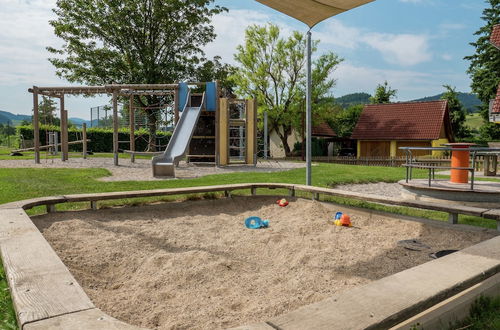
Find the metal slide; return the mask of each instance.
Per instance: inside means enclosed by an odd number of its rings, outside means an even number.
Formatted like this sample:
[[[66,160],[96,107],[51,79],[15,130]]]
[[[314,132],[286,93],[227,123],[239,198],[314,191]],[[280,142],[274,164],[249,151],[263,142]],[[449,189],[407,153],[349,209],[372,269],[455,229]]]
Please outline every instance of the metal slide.
[[[205,92],[203,95],[201,103],[199,107],[190,107],[190,94],[188,91],[187,96],[187,100],[179,120],[176,126],[164,154],[154,157],[152,161],[153,175],[155,177],[175,177],[175,167],[184,156],[187,151],[194,131],[201,112],[205,102]]]

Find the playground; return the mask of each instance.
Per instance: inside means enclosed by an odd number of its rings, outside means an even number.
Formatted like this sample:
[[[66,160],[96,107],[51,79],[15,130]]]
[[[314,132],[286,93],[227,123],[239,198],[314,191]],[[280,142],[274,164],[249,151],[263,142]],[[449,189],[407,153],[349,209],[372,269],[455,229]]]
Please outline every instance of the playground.
[[[288,93],[279,73],[257,66],[258,53],[246,61],[235,54],[235,60],[250,67],[248,74],[270,74],[277,97],[266,91],[274,88],[264,79],[252,91],[241,91],[242,86],[223,90],[223,78],[196,65],[173,68],[156,60],[164,51],[157,53],[151,68],[142,68],[131,53],[123,58],[135,69],[126,75],[111,77],[113,44],[109,39],[103,44],[112,50],[96,67],[111,66],[102,79],[85,79],[76,75],[67,81],[99,85],[35,86],[27,90],[33,103],[32,126],[23,127],[22,145],[8,156],[0,149],[0,316],[5,316],[0,327],[25,330],[52,329],[214,329],[231,328],[243,330],[302,329],[443,329],[461,320],[479,296],[500,296],[500,181],[497,174],[500,147],[480,147],[475,144],[438,139],[451,123],[436,125],[437,138],[427,147],[420,142],[401,147],[396,140],[382,142],[392,156],[403,152],[406,158],[401,167],[377,167],[312,162],[313,109],[325,99],[333,105],[334,98],[312,91],[324,83],[311,81],[319,75],[311,54],[318,47],[310,29],[325,19],[373,1],[369,0],[291,1],[257,1],[301,21],[309,27],[307,34],[296,33],[300,52],[290,52],[290,57],[298,57],[300,65],[287,73],[301,89]],[[172,30],[167,36],[179,34],[177,42],[192,42],[182,55],[172,40],[162,40],[172,58],[185,62],[216,34],[200,12],[201,22],[193,35]],[[94,130],[71,128],[67,98],[99,96],[110,96],[110,106],[92,108],[90,125],[98,124]],[[282,134],[282,147],[289,156],[288,134],[302,125],[302,161],[269,160],[269,132]],[[224,9],[193,2],[181,7],[175,24],[156,25],[153,19],[147,23],[160,32],[174,26],[197,26],[181,16],[198,9],[215,13]],[[58,99],[59,127],[41,120],[45,112],[39,98]],[[78,28],[68,20],[59,28],[57,19],[50,23],[66,37]],[[150,13],[174,14],[169,1],[155,3]],[[136,38],[133,8],[126,5],[131,40]],[[336,67],[334,52],[316,62]],[[451,159],[437,162],[429,155],[449,153]],[[89,11],[78,16],[70,4],[57,2],[79,17],[91,16]],[[440,101],[443,116],[450,116],[447,101]],[[478,175],[477,158],[482,157],[484,175]],[[367,128],[381,133],[372,117]],[[96,38],[86,49],[90,53],[101,41]],[[240,79],[239,84],[248,88],[256,82]],[[117,14],[121,7],[110,2],[110,12]],[[118,21],[108,21],[117,35]],[[493,101],[490,112],[500,112]],[[49,52],[65,54],[48,46]],[[325,83],[330,91],[336,82]],[[64,7],[53,12],[62,16]],[[166,70],[155,73],[155,66]],[[87,28],[88,40],[94,38]],[[162,39],[156,34],[149,39]]]

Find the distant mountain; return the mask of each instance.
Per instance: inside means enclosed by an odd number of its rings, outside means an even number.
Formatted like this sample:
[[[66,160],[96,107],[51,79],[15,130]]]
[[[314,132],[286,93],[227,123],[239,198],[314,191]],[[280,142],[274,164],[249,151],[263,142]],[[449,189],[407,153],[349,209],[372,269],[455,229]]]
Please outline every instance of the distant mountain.
[[[31,116],[29,115],[14,114],[6,111],[1,111],[0,109],[0,123],[5,124],[18,125],[24,120],[31,120]]]
[[[67,119],[74,125],[78,127],[80,127],[84,124],[82,123],[86,123],[88,128],[92,127],[91,126],[90,123],[91,122],[80,118],[72,117]]]
[[[469,114],[470,113],[475,113],[479,111],[478,107],[483,103],[478,99],[476,95],[471,93],[466,93],[458,92],[458,98],[463,105]],[[432,101],[441,99],[443,95],[443,93],[437,95],[414,100],[412,101]]]
[[[348,94],[341,97],[335,98],[335,102],[344,108],[348,108],[349,106],[361,104],[366,104],[370,103],[370,99],[371,95],[367,93],[351,93],[353,94]]]
[[[20,125],[23,120],[31,121],[31,116],[29,115],[15,114],[5,111],[1,111],[0,109],[0,123],[3,124],[9,124],[15,126]],[[78,127],[81,127],[83,123],[87,123],[87,127],[90,127],[90,121],[85,120],[80,118],[72,117],[74,118],[69,118],[69,121]]]

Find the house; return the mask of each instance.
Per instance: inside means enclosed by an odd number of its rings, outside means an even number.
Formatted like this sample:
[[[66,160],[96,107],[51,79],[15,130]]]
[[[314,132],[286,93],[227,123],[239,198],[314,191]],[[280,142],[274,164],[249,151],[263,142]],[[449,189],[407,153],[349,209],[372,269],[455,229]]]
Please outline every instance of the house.
[[[438,147],[445,143],[454,142],[448,108],[446,100],[425,102],[414,102],[366,105],[359,119],[351,137],[357,140],[357,157],[397,157],[406,155],[399,147]],[[415,155],[428,155],[431,151],[424,150],[412,153]],[[439,155],[435,150],[432,155]]]
[[[282,158],[286,157],[284,148],[282,142],[277,133],[273,130],[270,134],[269,139],[269,144],[270,156],[273,158]],[[336,133],[333,130],[327,123],[323,123],[312,127],[312,136],[314,137],[330,139],[337,137]],[[302,136],[299,131],[293,130],[288,139],[288,144],[292,150],[296,142],[302,142]]]
[[[496,97],[490,104],[490,121],[493,122],[500,123],[500,83],[497,89],[497,91]],[[490,43],[494,46],[500,50],[500,24],[494,26],[490,37]]]

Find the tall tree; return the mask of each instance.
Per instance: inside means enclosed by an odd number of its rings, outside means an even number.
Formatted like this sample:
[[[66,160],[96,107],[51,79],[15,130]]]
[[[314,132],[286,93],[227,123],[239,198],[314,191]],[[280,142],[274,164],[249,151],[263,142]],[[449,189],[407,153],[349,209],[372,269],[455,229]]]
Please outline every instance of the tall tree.
[[[370,102],[373,104],[379,104],[390,103],[392,98],[396,96],[397,94],[397,90],[394,90],[389,86],[387,81],[385,81],[384,84],[378,84],[373,97],[370,98]]]
[[[484,10],[481,17],[485,24],[473,34],[478,37],[475,42],[469,43],[476,49],[473,55],[467,56],[463,59],[470,61],[470,65],[467,71],[472,80],[471,88],[473,92],[477,94],[479,98],[483,103],[480,111],[485,123],[481,129],[482,136],[489,139],[500,139],[500,126],[495,124],[489,123],[488,112],[490,100],[494,98],[500,81],[500,51],[490,44],[489,40],[493,26],[500,23],[500,0],[485,0],[488,5]]]
[[[76,82],[94,85],[121,83],[153,84],[180,81],[190,78],[197,67],[205,61],[203,47],[216,37],[210,18],[227,9],[213,4],[214,0],[198,0],[194,1],[178,0],[58,0],[54,11],[57,17],[50,22],[56,35],[65,42],[59,50],[53,47],[46,48],[57,57],[48,59],[57,69],[57,74],[71,82]],[[146,110],[150,124],[149,129],[150,134],[149,149],[154,150],[156,130],[156,117],[154,111]],[[148,107],[162,102],[161,98],[152,96],[142,98],[138,101],[142,107]]]
[[[472,134],[465,124],[466,118],[466,111],[464,107],[458,98],[458,93],[456,92],[456,88],[449,85],[442,85],[446,90],[442,95],[441,99],[448,101],[448,108],[450,115],[450,120],[453,133],[455,137],[460,138],[468,137]]]
[[[259,113],[268,112],[269,126],[279,136],[286,154],[291,156],[291,149],[288,143],[288,138],[291,134],[293,128],[299,129],[304,110],[305,80],[304,70],[305,62],[305,36],[299,32],[295,31],[287,38],[281,37],[279,27],[272,24],[264,26],[253,25],[247,28],[245,38],[245,44],[237,47],[235,59],[241,65],[233,76],[236,87],[236,92],[242,96],[256,97],[259,105]],[[331,74],[335,68],[342,60],[335,54],[330,52],[322,55],[314,61],[312,74],[313,84],[313,119],[318,120],[320,112],[328,109],[323,100],[328,98],[331,89],[335,84],[335,80],[331,78]],[[314,41],[312,51],[316,51],[319,41]]]
[[[41,96],[43,97],[39,103],[39,120],[41,124],[50,125],[58,125],[60,124],[60,120],[56,117],[56,113],[57,109],[55,101],[51,98],[45,96]]]

